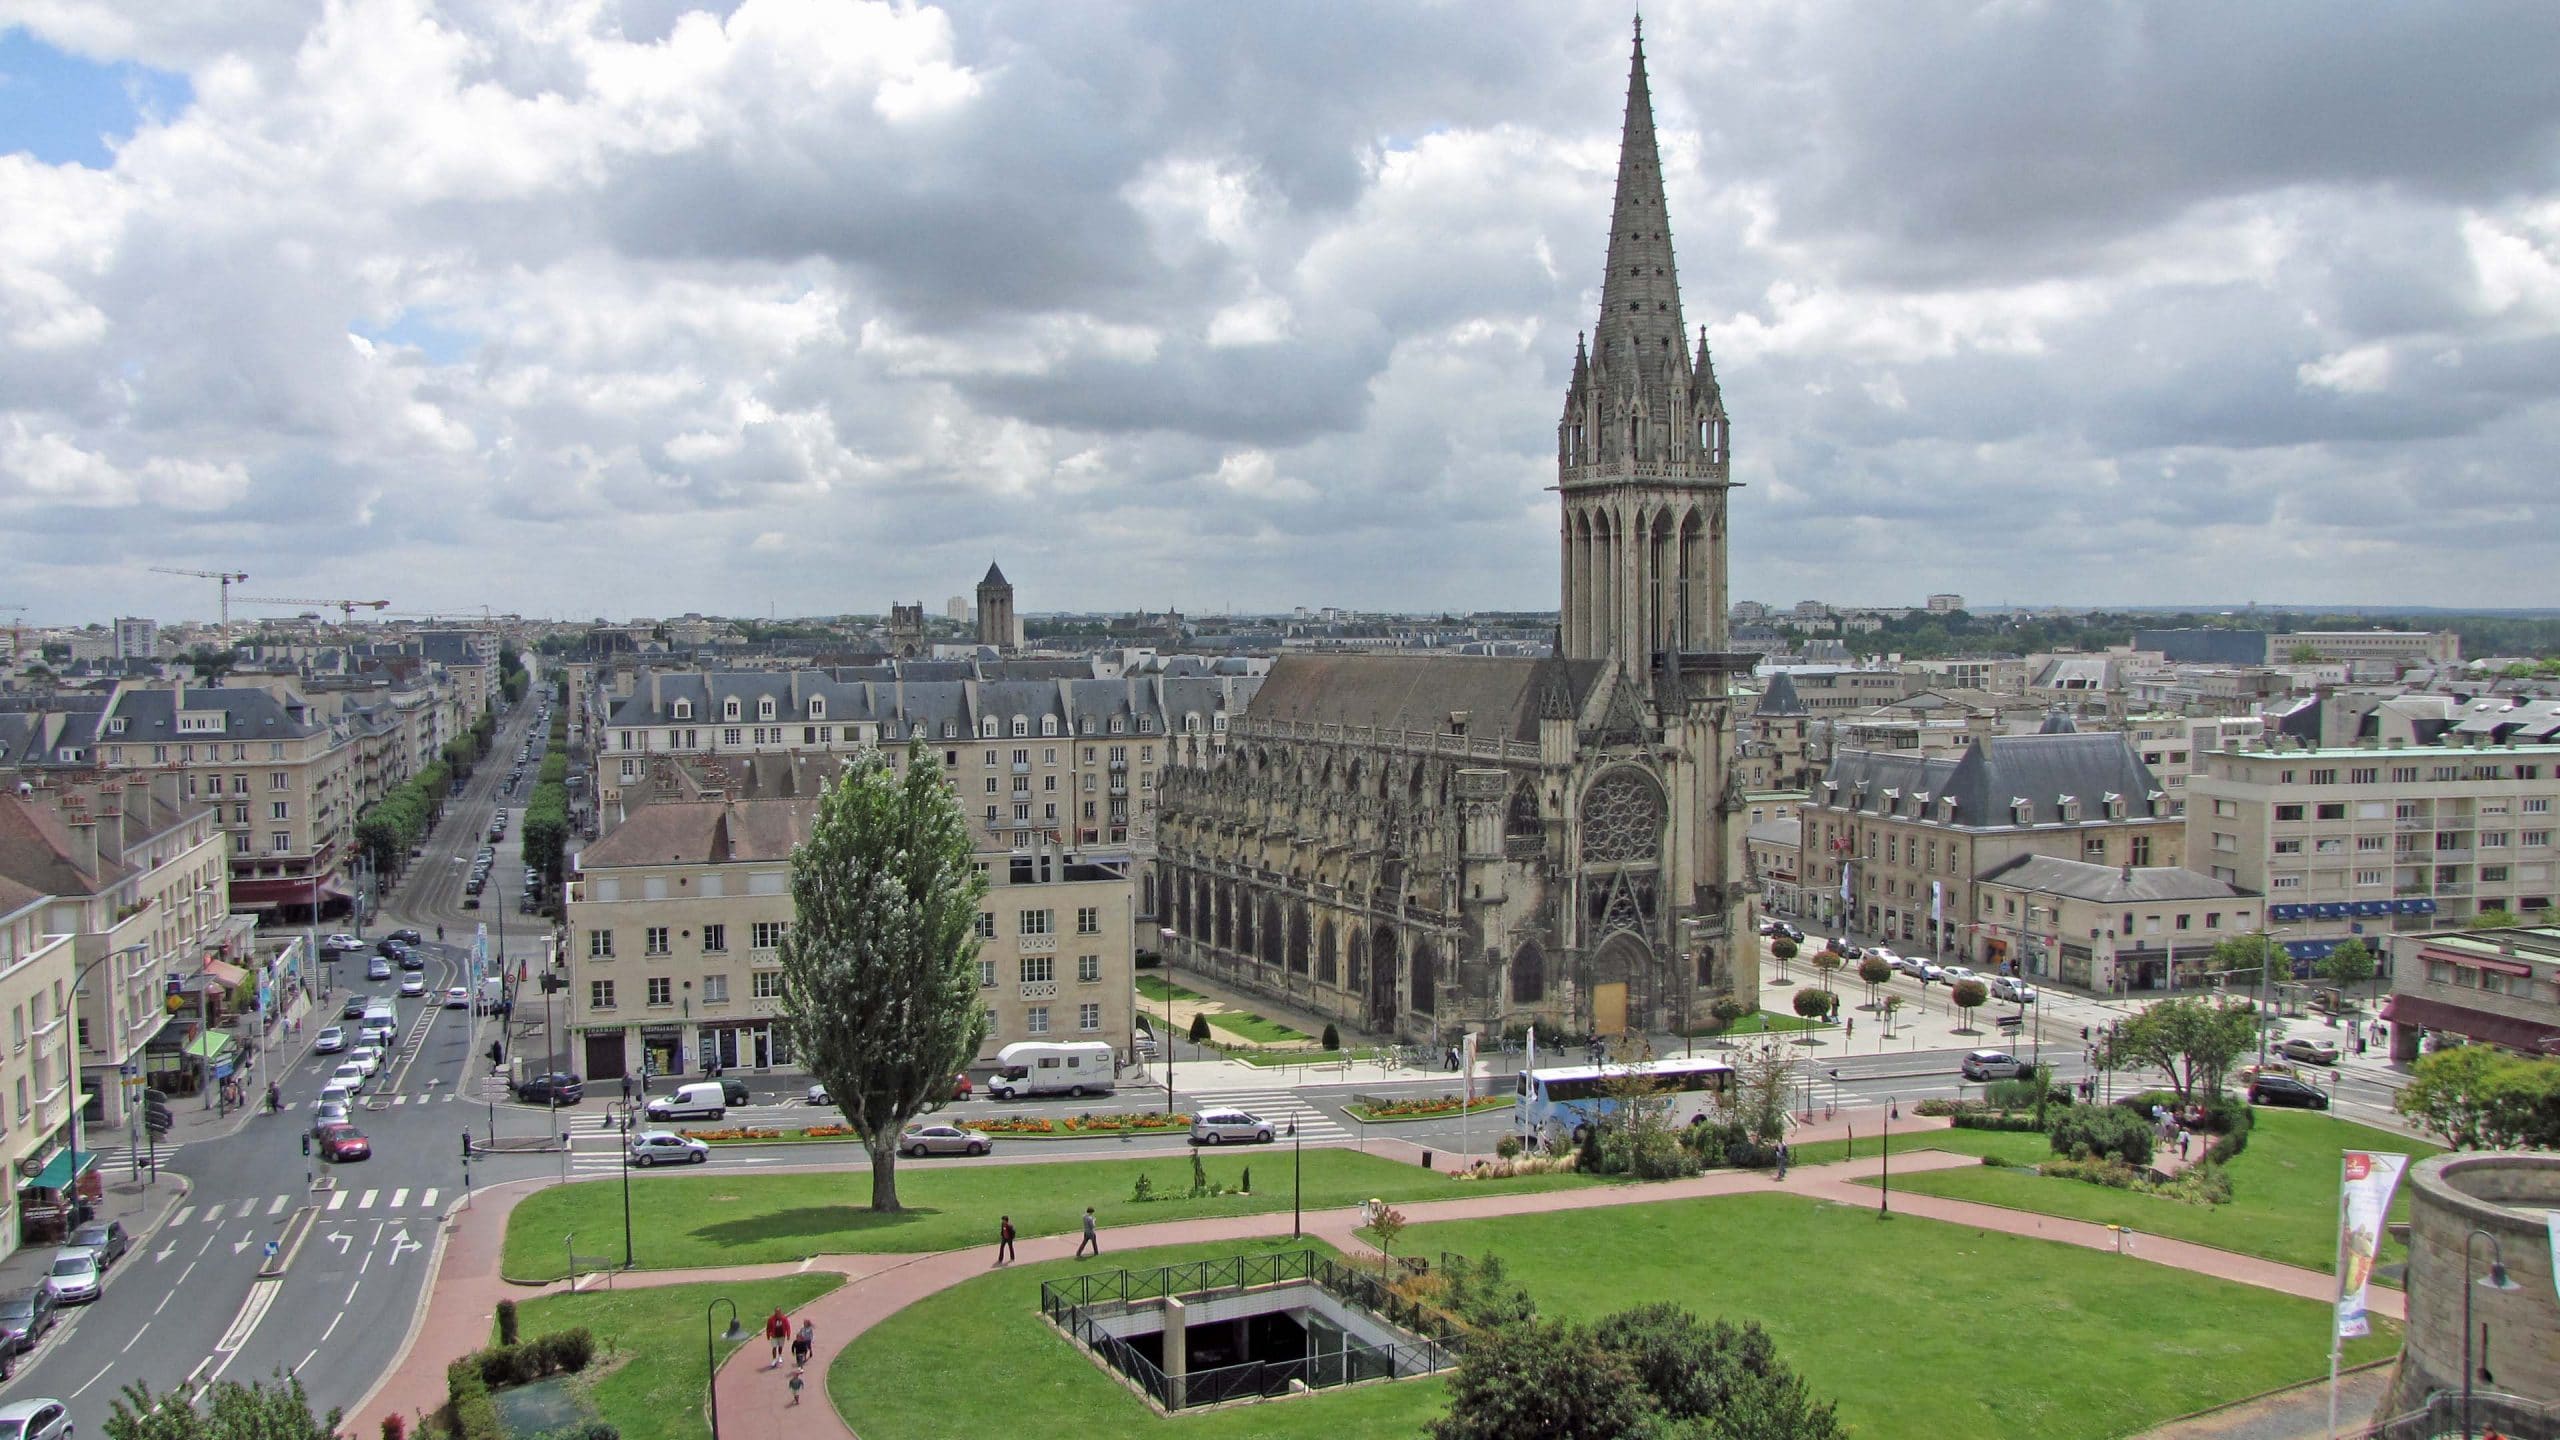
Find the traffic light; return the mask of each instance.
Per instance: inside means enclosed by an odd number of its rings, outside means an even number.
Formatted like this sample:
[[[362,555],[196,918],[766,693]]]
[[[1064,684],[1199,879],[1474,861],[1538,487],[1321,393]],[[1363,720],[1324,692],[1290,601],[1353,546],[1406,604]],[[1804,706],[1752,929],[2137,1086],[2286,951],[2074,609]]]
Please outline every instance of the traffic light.
[[[2091,1038],[2091,1030],[2089,1026],[2083,1025],[2080,1030],[2081,1037],[2085,1042]]]
[[[309,1132],[305,1131],[302,1136],[302,1151],[305,1157],[309,1157],[312,1152],[312,1139]]]
[[[462,1157],[467,1161],[472,1152],[472,1143],[469,1131],[466,1126],[461,1132],[461,1149]]]
[[[174,1115],[161,1092],[154,1090],[146,1092],[144,1122],[147,1129],[153,1136],[166,1136],[174,1126]]]

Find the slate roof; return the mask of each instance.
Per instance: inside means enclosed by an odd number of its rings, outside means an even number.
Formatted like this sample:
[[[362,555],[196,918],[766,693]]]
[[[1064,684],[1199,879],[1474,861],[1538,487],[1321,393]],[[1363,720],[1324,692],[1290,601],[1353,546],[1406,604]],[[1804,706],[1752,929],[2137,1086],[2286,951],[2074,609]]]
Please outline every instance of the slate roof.
[[[51,897],[29,889],[4,875],[0,875],[0,917],[15,915],[32,905],[45,902]]]
[[[0,795],[0,874],[49,896],[95,895],[130,874],[129,867],[101,852],[95,871],[83,870],[73,857],[74,842],[65,821],[47,796],[33,799]]]
[[[221,710],[226,717],[223,731],[180,735],[173,721],[180,704],[178,693],[168,688],[139,687],[120,690],[106,718],[126,722],[121,734],[109,728],[105,738],[112,742],[149,744],[177,740],[294,739],[319,732],[321,725],[296,721],[286,706],[267,690],[253,687],[213,688],[190,685],[184,690],[183,709],[188,712]]]
[[[2019,856],[1980,875],[1979,881],[2110,905],[2257,898],[2256,893],[2185,867],[2115,867],[2044,855]]]
[[[1778,670],[1771,674],[1754,712],[1756,715],[1777,717],[1804,716],[1811,714],[1809,708],[1801,698],[1787,670]]]
[[[1437,732],[1449,732],[1452,713],[1465,712],[1470,736],[1535,742],[1541,690],[1551,677],[1561,679],[1577,710],[1600,676],[1603,661],[1397,654],[1287,654],[1276,659],[1249,706],[1251,718],[1314,724]]]
[[[1746,843],[1772,844],[1791,849],[1801,847],[1802,820],[1789,817],[1763,821],[1749,826],[1746,832]]]
[[[2459,716],[2452,733],[2487,737],[2493,740],[2543,744],[2560,738],[2560,700],[2521,700],[2505,696],[2490,696],[2469,701],[2456,712]]]
[[[2091,823],[2108,818],[2107,798],[2120,797],[2124,819],[2161,818],[2172,813],[2166,796],[2127,736],[2120,732],[1978,737],[1957,755],[1923,755],[1912,752],[1847,749],[1838,752],[1821,786],[1821,802],[1877,816],[1894,816],[1970,828],[2013,828],[2021,824]],[[2062,808],[2067,797],[2079,803],[2079,821],[2067,821]]]
[[[623,822],[579,853],[580,870],[618,867],[787,860],[808,833],[817,808],[815,797],[797,799],[685,800],[655,802],[630,811]]]
[[[1125,733],[1142,733],[1141,720],[1151,722],[1154,733],[1178,733],[1189,716],[1199,716],[1198,729],[1210,729],[1216,713],[1240,711],[1262,681],[1249,673],[1222,673],[1194,678],[1132,676],[1114,680],[1095,679],[1090,661],[934,662],[782,672],[653,671],[639,677],[630,694],[613,702],[605,723],[610,727],[868,723],[880,725],[883,740],[961,738],[978,734],[982,721],[992,718],[1009,737],[1013,719],[1022,718],[1036,737],[1044,719],[1055,719],[1061,735],[1108,734],[1112,717],[1122,718]],[[725,719],[726,702],[739,701],[739,718]],[[690,716],[678,721],[674,705],[690,701]],[[823,699],[823,716],[811,717],[810,700]],[[772,719],[764,718],[761,701],[774,701]]]
[[[1009,583],[997,563],[991,562],[989,570],[980,583],[980,588],[995,587],[1008,587]]]

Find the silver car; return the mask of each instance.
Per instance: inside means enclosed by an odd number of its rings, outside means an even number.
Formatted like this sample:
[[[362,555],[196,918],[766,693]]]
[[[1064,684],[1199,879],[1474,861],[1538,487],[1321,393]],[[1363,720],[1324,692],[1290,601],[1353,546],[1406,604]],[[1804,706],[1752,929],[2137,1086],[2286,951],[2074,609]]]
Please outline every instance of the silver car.
[[[45,1284],[58,1304],[78,1304],[94,1300],[99,1296],[102,1273],[97,1252],[86,1248],[68,1248],[56,1251]]]
[[[1232,1141],[1251,1143],[1269,1143],[1274,1139],[1275,1131],[1271,1123],[1248,1112],[1229,1110],[1203,1112],[1197,1116],[1190,1132],[1190,1142],[1195,1145],[1216,1145]]]
[[[667,1131],[647,1131],[633,1137],[629,1147],[631,1163],[644,1168],[662,1164],[707,1163],[709,1147],[705,1142]]]
[[[902,1133],[900,1147],[903,1154],[917,1158],[932,1154],[986,1155],[991,1151],[992,1140],[983,1133],[948,1124],[929,1124],[911,1127]]]

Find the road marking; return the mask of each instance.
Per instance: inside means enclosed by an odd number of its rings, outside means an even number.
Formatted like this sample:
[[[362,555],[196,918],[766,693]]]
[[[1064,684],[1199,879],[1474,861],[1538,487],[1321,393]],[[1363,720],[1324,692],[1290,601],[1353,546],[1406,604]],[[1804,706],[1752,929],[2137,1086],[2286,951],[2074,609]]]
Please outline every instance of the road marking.
[[[362,1193],[356,1207],[361,1210],[371,1208],[380,1192],[375,1189],[368,1189]]]
[[[111,1365],[104,1367],[90,1380],[71,1392],[70,1398],[75,1399],[87,1389],[96,1384],[99,1379],[103,1379],[114,1367]]]
[[[291,1201],[291,1195],[279,1195],[273,1201],[266,1212],[271,1217],[281,1214]]]
[[[215,1345],[217,1351],[236,1351],[244,1345],[280,1292],[282,1282],[274,1280],[260,1280],[255,1283],[229,1327]]]
[[[339,1191],[332,1194],[327,1208],[331,1211],[335,1211],[343,1207],[348,1197],[348,1191]]]
[[[195,1212],[195,1208],[192,1204],[180,1208],[170,1222],[172,1226],[185,1225]]]
[[[343,1309],[334,1316],[320,1339],[322,1345],[325,1345],[338,1326],[346,1318]]]
[[[437,1188],[429,1187],[423,1191],[420,1202],[423,1206],[431,1208],[435,1206],[439,1192]]]
[[[145,1324],[137,1328],[121,1349],[128,1353],[148,1329],[148,1321]]]
[[[405,1187],[394,1190],[387,1203],[390,1208],[398,1208],[405,1204],[410,1191]]]

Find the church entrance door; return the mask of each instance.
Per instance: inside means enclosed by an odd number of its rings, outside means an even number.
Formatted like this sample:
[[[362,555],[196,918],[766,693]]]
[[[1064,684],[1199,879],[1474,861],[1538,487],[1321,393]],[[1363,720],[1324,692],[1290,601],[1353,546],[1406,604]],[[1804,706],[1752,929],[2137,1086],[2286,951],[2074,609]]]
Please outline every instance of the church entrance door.
[[[1604,1036],[1622,1035],[1627,1031],[1628,985],[1623,982],[1608,982],[1593,986],[1594,1034]]]

